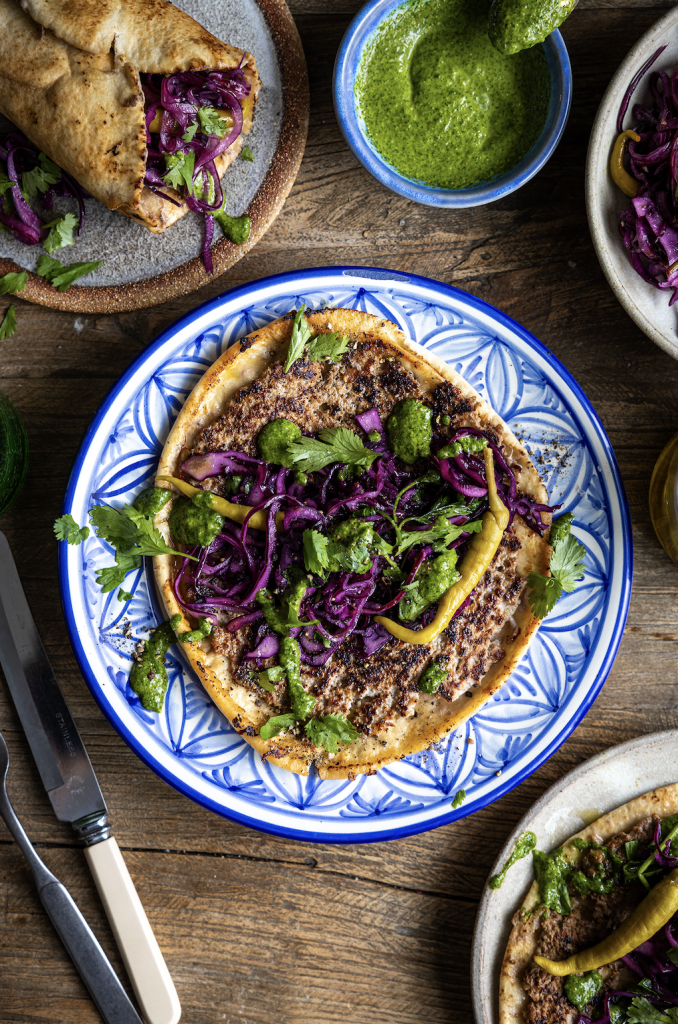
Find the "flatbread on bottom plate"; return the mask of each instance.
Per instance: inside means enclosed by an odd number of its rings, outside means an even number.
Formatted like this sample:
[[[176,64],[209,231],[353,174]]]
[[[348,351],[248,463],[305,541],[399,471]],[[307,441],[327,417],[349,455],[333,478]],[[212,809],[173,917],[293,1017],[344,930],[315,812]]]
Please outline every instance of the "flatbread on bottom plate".
[[[238,651],[215,638],[187,647],[187,656],[209,695],[240,734],[266,759],[304,776],[314,762],[320,778],[339,779],[371,772],[436,743],[480,709],[504,683],[525,652],[539,625],[527,602],[525,580],[531,570],[547,574],[551,548],[516,515],[491,566],[465,609],[433,645],[413,645],[394,640],[353,670],[370,674],[382,689],[362,706],[343,699],[334,674],[333,702],[317,713],[344,709],[365,736],[331,754],[285,732],[266,742],[257,733],[271,714],[280,714],[237,678]],[[355,426],[354,415],[377,404],[384,422],[395,402],[411,394],[432,402],[435,414],[450,414],[450,431],[469,425],[494,432],[514,470],[520,491],[543,504],[547,496],[525,448],[476,391],[446,363],[411,341],[390,321],[351,309],[325,309],[305,315],[311,332],[347,334],[350,348],[338,364],[296,361],[286,376],[282,370],[292,330],[294,311],[232,345],[204,374],[179,414],[161,454],[158,475],[176,475],[190,452],[235,449],[256,454],[255,437],[263,423],[284,415],[310,434],[330,425]],[[433,696],[418,691],[417,680],[427,663],[443,649],[450,658],[450,680]],[[173,555],[154,558],[157,585],[169,616],[182,612],[170,585],[179,563]],[[155,521],[168,540],[169,503]],[[209,478],[200,485],[206,489],[216,486]],[[363,674],[363,689],[370,683]]]
[[[530,1000],[523,986],[523,979],[538,948],[542,921],[540,913],[534,913],[540,902],[539,888],[536,880],[529,890],[521,907],[515,914],[501,970],[499,996],[499,1024],[527,1024]],[[628,838],[637,838],[633,830],[645,826],[647,831],[647,819],[653,816],[662,819],[678,812],[678,784],[673,784],[646,793],[602,816],[562,844],[565,858],[574,866],[581,860],[582,853],[569,845],[576,838],[604,844],[623,833],[628,834]],[[621,920],[630,913],[634,906],[632,902],[614,909]],[[604,981],[608,981],[614,969],[609,966],[598,969]],[[580,1013],[572,1006],[567,1024],[575,1024]],[[639,892],[635,893],[635,902],[639,902],[645,893],[639,885]],[[551,979],[558,987],[562,979]],[[601,937],[597,935],[590,945]],[[574,938],[574,921],[572,931]]]

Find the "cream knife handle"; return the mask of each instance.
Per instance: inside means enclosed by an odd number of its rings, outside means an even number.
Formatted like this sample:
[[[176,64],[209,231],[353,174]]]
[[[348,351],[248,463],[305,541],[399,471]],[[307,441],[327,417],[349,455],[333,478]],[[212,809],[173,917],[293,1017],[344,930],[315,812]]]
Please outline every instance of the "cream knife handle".
[[[85,848],[85,854],[130,979],[147,1024],[177,1024],[181,1016],[181,1008],[174,984],[114,836]]]

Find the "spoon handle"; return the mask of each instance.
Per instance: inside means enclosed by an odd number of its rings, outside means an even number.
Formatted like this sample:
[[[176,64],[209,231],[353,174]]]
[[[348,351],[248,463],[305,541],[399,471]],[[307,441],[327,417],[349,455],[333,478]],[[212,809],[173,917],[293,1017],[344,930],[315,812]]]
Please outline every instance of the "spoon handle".
[[[59,936],[71,957],[102,1017],[106,1024],[141,1024],[141,1020],[134,1008],[102,948],[68,892],[42,861],[33,847],[10,802],[4,786],[0,785],[0,813],[14,839],[29,863],[36,882],[40,898]]]

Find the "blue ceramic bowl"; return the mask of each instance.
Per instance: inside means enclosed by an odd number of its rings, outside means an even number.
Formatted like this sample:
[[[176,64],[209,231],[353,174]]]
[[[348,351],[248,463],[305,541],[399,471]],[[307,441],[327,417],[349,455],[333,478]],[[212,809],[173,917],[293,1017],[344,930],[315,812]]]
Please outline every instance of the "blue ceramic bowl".
[[[551,75],[551,101],[545,126],[537,142],[518,164],[505,174],[470,188],[455,190],[431,187],[400,174],[376,150],[367,136],[364,123],[356,107],[354,87],[364,50],[376,28],[407,0],[370,0],[352,21],[343,39],[337,55],[334,72],[333,93],[336,116],[345,139],[359,161],[378,181],[397,194],[425,205],[453,208],[477,206],[497,200],[519,188],[534,176],[550,158],[562,135],[569,115],[572,93],[572,72],[566,47],[559,30],[552,33],[543,44]]]

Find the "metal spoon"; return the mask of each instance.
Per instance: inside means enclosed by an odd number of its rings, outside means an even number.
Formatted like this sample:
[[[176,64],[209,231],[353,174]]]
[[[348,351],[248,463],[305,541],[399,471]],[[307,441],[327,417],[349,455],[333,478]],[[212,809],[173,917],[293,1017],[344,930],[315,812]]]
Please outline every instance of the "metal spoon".
[[[6,783],[9,764],[9,751],[0,731],[0,814],[31,868],[41,900],[60,938],[71,957],[106,1024],[141,1024],[141,1020],[134,1008],[102,948],[66,889],[40,859],[18,819],[7,794]]]

